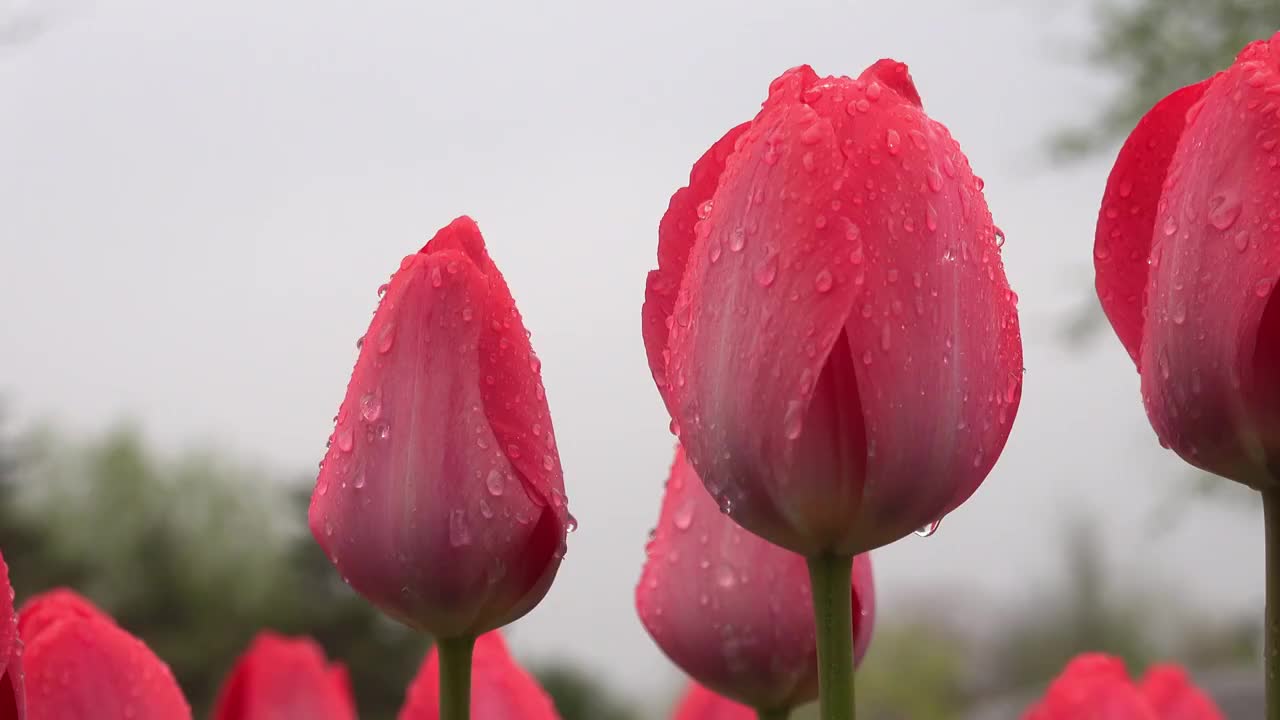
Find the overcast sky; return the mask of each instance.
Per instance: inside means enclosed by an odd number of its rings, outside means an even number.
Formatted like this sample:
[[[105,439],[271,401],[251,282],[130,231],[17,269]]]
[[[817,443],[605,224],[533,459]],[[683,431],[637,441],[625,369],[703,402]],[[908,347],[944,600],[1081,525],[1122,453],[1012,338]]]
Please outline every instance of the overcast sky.
[[[929,539],[910,537],[875,554],[882,620],[893,621],[896,599],[989,610],[973,622],[988,623],[1060,571],[1062,527],[1078,512],[1097,519],[1116,575],[1197,607],[1261,608],[1261,517],[1223,504],[1195,503],[1172,532],[1151,532],[1158,510],[1187,483],[1188,468],[1157,445],[1141,411],[1138,376],[1109,329],[1081,348],[1066,348],[1061,329],[1089,292],[1093,226],[1110,156],[1064,169],[1048,168],[1040,149],[1052,128],[1091,117],[1109,84],[1067,54],[1088,27],[1082,12],[1015,0],[884,2],[609,2],[535,3],[159,1],[155,0],[0,1],[25,43],[0,50],[0,380],[22,423],[43,418],[85,432],[131,416],[164,448],[212,443],[284,471],[306,471],[320,458],[380,282],[439,227],[463,212],[477,219],[534,336],[560,443],[571,507],[581,523],[553,591],[513,633],[514,650],[525,660],[564,656],[599,666],[613,683],[638,698],[674,689],[678,678],[635,620],[631,599],[674,442],[645,361],[639,319],[645,273],[654,265],[657,220],[697,157],[730,126],[754,115],[773,77],[802,62],[825,74],[856,74],[881,56],[908,62],[929,113],[949,127],[986,183],[991,210],[1008,237],[1004,251],[1010,283],[1019,294],[1027,370],[1022,406],[1006,451],[983,487]]]

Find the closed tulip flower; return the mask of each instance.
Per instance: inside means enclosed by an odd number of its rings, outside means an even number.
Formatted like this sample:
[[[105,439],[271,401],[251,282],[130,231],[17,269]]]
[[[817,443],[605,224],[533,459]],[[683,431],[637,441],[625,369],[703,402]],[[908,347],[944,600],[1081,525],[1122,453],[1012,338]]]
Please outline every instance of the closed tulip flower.
[[[724,515],[699,480],[682,451],[678,450],[667,485],[659,519],[647,549],[647,560],[636,593],[637,610],[646,629],[671,660],[702,685],[759,711],[762,718],[785,718],[791,709],[818,697],[817,650],[809,575],[804,557],[774,545],[745,530]],[[853,603],[844,610],[853,620],[855,663],[866,653],[874,620],[874,593],[869,555],[857,556],[853,568]]]
[[[13,604],[14,593],[9,581],[8,567],[0,556],[0,720],[23,720],[27,717],[26,712],[24,676],[22,668],[22,643],[18,634],[17,617]]]
[[[1003,238],[993,223],[978,178],[947,129],[926,115],[905,64],[881,59],[857,78],[819,77],[806,65],[775,79],[756,118],[730,130],[694,165],[688,186],[677,191],[659,227],[658,268],[649,274],[641,322],[651,370],[690,461],[712,495],[734,520],[763,538],[811,558],[820,636],[839,644],[829,652],[840,664],[824,663],[824,687],[847,683],[852,671],[846,628],[820,629],[825,622],[846,618],[847,590],[850,558],[935,524],[974,493],[1001,453],[1020,402],[1022,355],[1015,296],[1005,278],[1000,249]],[[852,700],[841,687],[841,700],[824,701],[824,720],[852,717]]]
[[[543,598],[557,573],[573,521],[567,509],[561,467],[536,355],[505,281],[488,254],[476,223],[462,216],[436,234],[419,253],[406,257],[387,285],[362,344],[311,501],[309,518],[312,534],[349,584],[390,616],[434,636],[444,651],[452,679],[462,681],[470,645],[478,635],[521,618]],[[462,692],[444,695],[465,703]]]
[[[756,720],[756,714],[751,708],[723,697],[697,683],[693,683],[677,705],[671,720]]]
[[[192,713],[170,670],[144,643],[121,628],[108,616],[76,593],[59,589],[33,598],[23,606],[19,618],[19,631],[25,645],[23,660],[27,679],[27,720],[190,720]]]
[[[473,679],[471,690],[472,708],[470,720],[560,720],[551,699],[532,676],[515,662],[500,632],[495,631],[482,636],[475,642]],[[398,716],[398,720],[443,720],[437,709],[441,692],[439,674],[441,667],[437,649],[433,648],[408,692],[405,705]]]
[[[1260,490],[1266,518],[1268,591],[1268,719],[1280,719],[1280,295],[1275,292],[1280,260],[1280,36],[1248,45],[1227,70],[1163,98],[1138,124],[1121,149],[1106,185],[1094,245],[1097,292],[1111,325],[1138,368],[1146,413],[1161,443],[1193,465]]]
[[[1206,695],[1192,684],[1183,669],[1170,665],[1162,665],[1151,668],[1140,684],[1135,684],[1129,677],[1122,661],[1117,658],[1099,654],[1083,654],[1072,660],[1047,690],[1044,698],[1024,714],[1024,720],[1209,720],[1223,720],[1223,715]]]
[[[237,662],[220,692],[213,716],[215,720],[355,720],[356,714],[349,681],[345,668],[339,664],[328,664],[322,649],[310,638],[289,638],[270,632],[263,632],[257,636],[247,651]]]

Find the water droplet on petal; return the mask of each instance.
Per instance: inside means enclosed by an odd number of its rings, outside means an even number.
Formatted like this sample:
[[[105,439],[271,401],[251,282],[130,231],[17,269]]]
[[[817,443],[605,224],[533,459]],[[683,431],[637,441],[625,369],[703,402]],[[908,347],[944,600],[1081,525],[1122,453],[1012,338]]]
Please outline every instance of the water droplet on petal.
[[[579,528],[578,522],[574,516],[569,512],[566,519],[566,531],[569,533],[573,533]]]
[[[1241,214],[1242,204],[1237,196],[1226,194],[1219,194],[1210,199],[1210,207],[1208,218],[1211,225],[1220,230],[1226,230],[1233,226]]]
[[[935,520],[916,530],[915,535],[922,537],[930,537],[936,532],[940,525],[941,520]]]
[[[676,528],[683,531],[689,529],[692,523],[693,515],[693,510],[692,503],[687,503],[676,511],[673,517],[673,523]]]
[[[1276,278],[1265,278],[1256,282],[1254,290],[1257,297],[1264,298],[1270,294],[1276,282]]]
[[[722,589],[727,590],[731,589],[737,584],[737,578],[732,568],[726,564],[719,564],[715,571],[715,579],[716,585]]]
[[[366,476],[362,469],[357,474],[354,479],[352,485],[357,489],[361,489],[365,487],[366,483]]]
[[[818,272],[815,278],[815,289],[820,293],[825,293],[831,290],[833,285],[833,276],[829,269],[824,268]]]
[[[803,402],[797,399],[789,402],[783,420],[783,431],[786,438],[790,440],[794,440],[798,438],[802,432],[803,418]]]
[[[486,488],[491,495],[497,497],[503,495],[505,488],[505,479],[503,473],[496,468],[490,470],[485,480]]]
[[[770,252],[756,270],[755,277],[760,286],[767,287],[771,286],[776,278],[778,269],[778,260],[776,252]]]
[[[343,452],[350,452],[353,447],[353,432],[350,426],[348,425],[339,429],[336,434],[338,447]]]
[[[901,140],[899,133],[893,129],[889,129],[886,134],[886,146],[890,155],[896,155],[900,152]]]
[[[377,348],[379,352],[384,354],[390,351],[393,345],[395,336],[395,323],[389,321],[379,330]]]
[[[380,393],[373,391],[363,395],[360,401],[361,418],[365,421],[371,423],[376,422],[381,415],[382,405]]]
[[[465,511],[461,509],[455,509],[451,511],[449,521],[449,542],[454,547],[461,547],[470,544],[471,540],[469,529],[466,518]]]
[[[728,245],[730,250],[734,252],[739,252],[744,248],[746,240],[746,230],[742,227],[737,227],[731,232]]]

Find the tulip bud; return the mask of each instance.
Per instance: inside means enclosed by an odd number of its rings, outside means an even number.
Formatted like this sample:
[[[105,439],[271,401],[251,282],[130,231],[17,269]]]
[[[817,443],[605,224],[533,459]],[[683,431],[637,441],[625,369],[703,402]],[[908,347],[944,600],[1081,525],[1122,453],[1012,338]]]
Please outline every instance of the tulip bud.
[[[237,662],[220,692],[213,716],[215,720],[355,720],[356,713],[346,669],[340,664],[328,664],[321,647],[309,638],[289,638],[270,632],[263,632],[258,635],[244,655]]]
[[[636,606],[643,625],[668,657],[699,683],[752,708],[773,711],[792,708],[817,698],[818,674],[814,616],[808,567],[805,558],[753,535],[722,514],[681,451],[677,449],[657,526],[647,549],[647,559],[636,593]],[[874,594],[869,555],[854,558],[853,581],[854,657],[860,661],[869,643],[874,620]]]
[[[693,167],[689,186],[676,192],[659,228],[658,269],[649,274],[642,324],[651,368],[690,460],[714,497],[737,522],[768,540],[806,555],[857,555],[934,523],[965,501],[986,477],[1004,446],[1021,397],[1022,357],[1015,296],[1005,278],[1000,249],[1004,237],[993,224],[978,179],[948,129],[926,116],[905,65],[882,59],[857,78],[819,77],[805,65],[776,79],[758,116],[726,133]]]
[[[472,637],[515,620],[533,608],[547,592],[563,557],[566,534],[573,522],[566,505],[561,468],[537,359],[504,279],[488,255],[476,224],[463,216],[442,230],[418,253],[405,258],[387,286],[363,342],[311,502],[309,527],[320,545],[350,585],[390,616],[439,638]]]
[[[1024,714],[1024,720],[1079,720],[1086,718],[1136,720],[1223,720],[1222,714],[1202,692],[1190,683],[1184,671],[1173,666],[1158,666],[1151,668],[1140,687],[1130,680],[1122,661],[1117,658],[1099,654],[1082,654],[1071,661],[1060,676],[1049,686],[1043,699]]]
[[[511,656],[501,633],[494,631],[479,637],[474,645],[471,682],[471,720],[560,720],[551,699],[532,676],[518,665]],[[439,655],[434,647],[408,692],[405,705],[398,717],[399,720],[439,720]]]
[[[31,598],[19,613],[19,632],[25,643],[24,662],[27,690],[27,720],[83,720],[87,718],[128,718],[132,720],[191,720],[191,711],[170,670],[144,643],[115,624],[114,620],[71,590],[56,590]]]
[[[1280,225],[1276,221],[1280,183],[1280,120],[1274,112],[1280,81],[1280,36],[1248,45],[1228,70],[1165,97],[1138,124],[1122,148],[1110,175],[1100,212],[1094,250],[1097,291],[1108,319],[1138,368],[1146,411],[1159,440],[1193,465],[1259,489],[1280,486],[1280,295],[1274,292],[1280,273]]]

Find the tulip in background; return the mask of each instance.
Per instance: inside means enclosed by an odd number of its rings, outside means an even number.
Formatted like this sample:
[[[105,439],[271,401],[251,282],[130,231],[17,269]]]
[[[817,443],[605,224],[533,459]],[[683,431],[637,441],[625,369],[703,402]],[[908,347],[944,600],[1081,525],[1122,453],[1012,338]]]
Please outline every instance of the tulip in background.
[[[118,626],[110,617],[71,590],[55,590],[29,599],[19,614],[19,633],[25,646],[23,653],[28,720],[190,720],[192,713],[170,670],[144,643]]]
[[[349,681],[345,668],[339,664],[329,664],[321,647],[310,638],[288,638],[272,632],[264,632],[259,634],[232,670],[219,694],[213,716],[214,720],[355,720],[356,714]]]
[[[1175,666],[1165,665],[1150,668],[1140,684],[1131,682],[1122,660],[1101,654],[1085,654],[1073,659],[1047,690],[1044,698],[1025,714],[1024,720],[1223,720],[1223,716],[1206,696],[1190,682],[1184,671]]]
[[[671,720],[756,720],[756,713],[751,708],[723,697],[697,683],[693,683],[677,705]]]
[[[775,81],[758,116],[729,131],[693,166],[689,186],[676,192],[659,227],[658,269],[649,274],[642,320],[649,363],[683,446],[706,487],[732,518],[752,532],[810,558],[819,631],[824,719],[853,716],[849,580],[851,557],[935,524],[975,492],[1004,447],[1021,396],[1022,356],[1015,297],[1004,276],[998,232],[983,198],[982,183],[945,127],[929,118],[904,64],[882,59],[856,79],[817,76],[807,65],[789,71]]]
[[[792,709],[818,697],[817,645],[806,559],[749,533],[722,513],[687,461],[683,450],[677,450],[654,535],[647,548],[647,560],[636,593],[636,606],[643,624],[665,654],[699,683],[758,711],[762,720],[786,719]],[[853,602],[845,611],[853,618],[855,663],[861,659],[869,642],[874,620],[874,593],[869,555],[856,556],[853,567]]]
[[[23,646],[18,634],[18,619],[13,605],[14,593],[10,584],[8,566],[0,555],[0,720],[21,720],[26,717],[25,687],[23,677],[22,660]]]
[[[1194,466],[1261,490],[1267,531],[1267,718],[1280,720],[1280,295],[1274,292],[1280,267],[1280,36],[1248,45],[1228,70],[1167,96],[1139,122],[1120,152],[1107,184],[1098,222],[1094,251],[1098,295],[1112,326],[1138,367],[1146,412],[1160,441]]]
[[[556,575],[573,521],[566,506],[561,467],[536,355],[503,277],[490,258],[475,222],[463,216],[438,232],[420,252],[406,257],[388,283],[363,342],[311,500],[310,530],[349,585],[391,616],[436,638],[442,655],[444,720],[467,719],[467,670],[474,638],[523,616],[543,598]]]
[[[560,720],[551,699],[532,676],[514,661],[500,632],[494,631],[479,637],[475,644],[471,698],[471,720]],[[433,648],[408,693],[405,705],[397,720],[440,720],[440,654]]]

